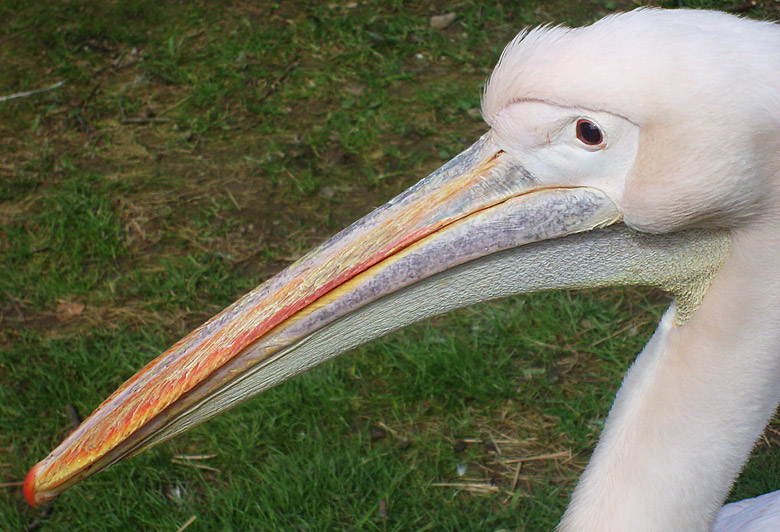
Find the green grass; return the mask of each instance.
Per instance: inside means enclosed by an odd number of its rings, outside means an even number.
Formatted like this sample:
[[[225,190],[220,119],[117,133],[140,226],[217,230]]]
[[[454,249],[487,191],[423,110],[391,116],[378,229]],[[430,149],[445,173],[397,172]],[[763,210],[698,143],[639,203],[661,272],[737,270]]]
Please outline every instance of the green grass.
[[[0,4],[0,96],[65,80],[63,87],[28,98],[0,102],[0,484],[0,530],[22,530],[40,515],[25,505],[17,482],[68,433],[67,403],[86,415],[135,370],[201,322],[331,234],[442,164],[485,131],[477,113],[480,89],[505,43],[523,26],[547,22],[586,23],[632,2],[393,2],[4,2]],[[467,309],[422,323],[369,344],[64,493],[45,518],[44,530],[176,530],[194,515],[190,530],[544,530],[553,528],[596,441],[622,375],[650,334],[668,299],[650,290],[623,290],[540,294]],[[734,491],[736,499],[778,488],[777,436],[770,430]],[[459,19],[444,31],[429,28],[428,17],[452,11]],[[515,483],[517,457],[552,456],[525,463]],[[191,465],[176,455],[215,455]],[[760,17],[777,15],[761,7],[750,14]],[[732,2],[695,2],[723,8]],[[472,491],[450,485],[472,483]]]

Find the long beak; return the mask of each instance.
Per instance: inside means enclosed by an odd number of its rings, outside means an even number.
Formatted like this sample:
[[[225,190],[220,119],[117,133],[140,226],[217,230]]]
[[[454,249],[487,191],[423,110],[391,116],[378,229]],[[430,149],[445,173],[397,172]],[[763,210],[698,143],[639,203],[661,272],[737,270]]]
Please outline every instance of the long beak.
[[[536,290],[619,284],[653,284],[683,295],[695,306],[698,292],[689,286],[706,284],[725,256],[725,236],[700,233],[656,239],[627,230],[591,231],[620,221],[622,213],[604,193],[592,188],[545,188],[494,144],[489,134],[419,183],[333,237],[202,325],[147,365],[109,397],[47,457],[30,470],[23,486],[26,499],[34,506],[50,500],[71,485],[203,421],[350,348],[425,317],[487,299]],[[673,263],[677,281],[660,272]]]

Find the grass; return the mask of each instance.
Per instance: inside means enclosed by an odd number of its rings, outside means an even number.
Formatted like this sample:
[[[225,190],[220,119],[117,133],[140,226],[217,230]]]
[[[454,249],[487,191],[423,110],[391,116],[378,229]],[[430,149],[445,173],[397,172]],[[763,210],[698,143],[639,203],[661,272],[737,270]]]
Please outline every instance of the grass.
[[[437,167],[485,131],[478,114],[480,88],[504,44],[523,26],[553,21],[582,25],[631,2],[335,2],[6,2],[0,3],[0,96],[65,80],[60,89],[0,103],[0,484],[0,530],[21,530],[40,517],[46,530],[176,530],[195,516],[189,530],[541,530],[553,528],[596,441],[623,372],[649,336],[667,298],[648,289],[541,294],[468,309],[424,322],[349,353],[149,452],[114,467],[64,494],[45,517],[25,505],[17,482],[69,432],[68,404],[84,415],[144,363],[201,322],[326,237]],[[777,434],[771,427],[733,493],[739,499],[777,488]],[[442,31],[429,28],[430,15],[457,12],[457,22]],[[754,17],[777,16],[767,1],[751,12]],[[728,8],[732,2],[696,2],[699,6]]]

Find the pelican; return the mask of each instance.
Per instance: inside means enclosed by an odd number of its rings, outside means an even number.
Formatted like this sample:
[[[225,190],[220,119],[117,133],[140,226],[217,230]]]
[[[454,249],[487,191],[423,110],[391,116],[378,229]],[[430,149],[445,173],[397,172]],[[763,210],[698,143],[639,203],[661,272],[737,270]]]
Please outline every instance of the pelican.
[[[747,20],[712,11],[643,9],[608,17],[584,28],[544,27],[522,32],[506,47],[484,90],[481,113],[490,129],[469,148],[411,188],[336,235],[196,329],[129,379],[27,476],[23,492],[33,506],[52,499],[68,487],[126,457],[132,456],[355,346],[423,318],[480,301],[531,291],[640,284],[661,287],[676,298],[626,375],[592,457],[557,528],[561,532],[779,530],[777,493],[718,511],[780,398],[780,29],[773,23]]]

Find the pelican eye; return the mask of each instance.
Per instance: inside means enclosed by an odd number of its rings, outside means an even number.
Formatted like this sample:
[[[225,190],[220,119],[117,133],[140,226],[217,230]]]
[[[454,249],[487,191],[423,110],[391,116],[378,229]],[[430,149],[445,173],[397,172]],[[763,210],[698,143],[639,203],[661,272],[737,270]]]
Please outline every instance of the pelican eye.
[[[599,145],[603,140],[603,134],[597,125],[591,121],[586,119],[578,119],[576,126],[576,138],[586,145],[591,146]]]

